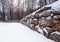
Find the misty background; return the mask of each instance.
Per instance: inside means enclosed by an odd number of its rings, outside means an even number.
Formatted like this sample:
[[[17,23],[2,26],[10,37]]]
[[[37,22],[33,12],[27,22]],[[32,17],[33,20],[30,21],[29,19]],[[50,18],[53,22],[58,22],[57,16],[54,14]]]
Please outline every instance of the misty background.
[[[33,12],[37,10],[43,6],[53,3],[54,2],[58,0],[0,0],[0,21],[4,21],[15,20],[19,20]]]

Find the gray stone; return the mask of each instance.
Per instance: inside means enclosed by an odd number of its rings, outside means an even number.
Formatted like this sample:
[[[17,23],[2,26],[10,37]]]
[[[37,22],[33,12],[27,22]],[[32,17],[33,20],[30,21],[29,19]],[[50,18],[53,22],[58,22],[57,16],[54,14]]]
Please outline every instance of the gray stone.
[[[50,34],[50,38],[56,41],[56,42],[60,42],[60,35],[56,33],[52,33],[54,34]]]

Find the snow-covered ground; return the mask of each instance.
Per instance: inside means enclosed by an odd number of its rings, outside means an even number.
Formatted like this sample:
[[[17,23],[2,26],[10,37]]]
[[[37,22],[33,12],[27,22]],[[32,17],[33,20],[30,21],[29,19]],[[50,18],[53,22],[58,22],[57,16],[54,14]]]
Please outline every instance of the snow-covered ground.
[[[52,4],[51,3],[51,8],[54,12],[57,11],[55,12],[60,12],[60,0],[57,1]]]
[[[39,34],[36,32],[31,30],[27,27],[23,25],[20,23],[0,23],[0,42],[55,42],[52,40],[48,39],[41,34]]]

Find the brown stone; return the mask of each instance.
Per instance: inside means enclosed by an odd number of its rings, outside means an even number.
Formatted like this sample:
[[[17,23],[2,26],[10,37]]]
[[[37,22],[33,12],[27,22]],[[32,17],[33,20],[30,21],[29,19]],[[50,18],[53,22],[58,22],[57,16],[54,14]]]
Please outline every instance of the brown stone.
[[[35,18],[34,20],[33,18],[32,24],[36,25],[35,26],[39,24],[39,20]]]
[[[30,29],[35,30],[35,26],[32,24],[31,23]]]

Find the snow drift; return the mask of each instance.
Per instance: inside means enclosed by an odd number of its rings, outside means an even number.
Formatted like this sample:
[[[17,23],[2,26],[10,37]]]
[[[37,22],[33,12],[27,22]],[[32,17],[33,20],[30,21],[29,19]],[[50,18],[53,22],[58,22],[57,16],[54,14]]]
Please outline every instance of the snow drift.
[[[27,27],[19,23],[0,23],[0,42],[55,42],[52,40],[48,39],[41,34],[39,34],[36,32],[31,30]]]
[[[54,12],[60,12],[60,0],[57,1],[52,4],[51,3],[51,8],[53,11]]]

